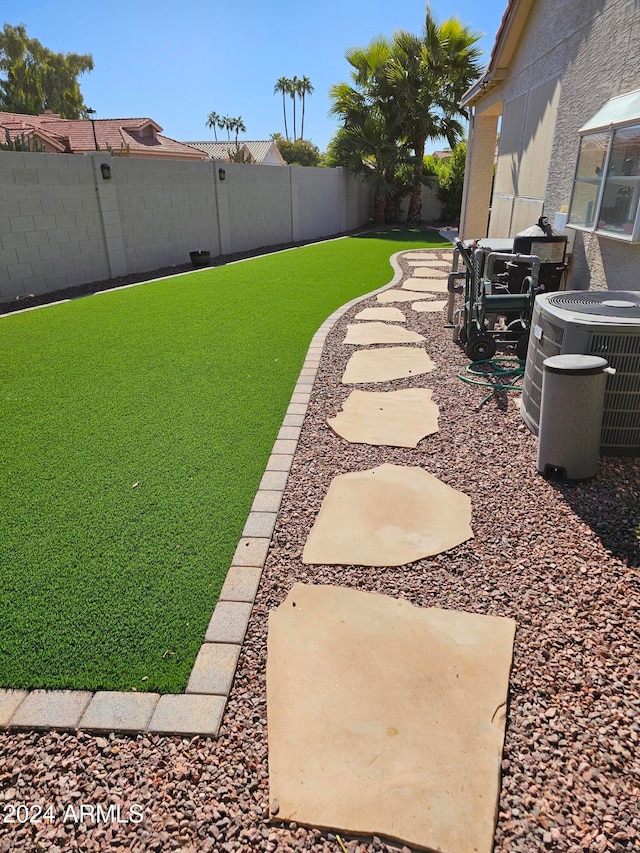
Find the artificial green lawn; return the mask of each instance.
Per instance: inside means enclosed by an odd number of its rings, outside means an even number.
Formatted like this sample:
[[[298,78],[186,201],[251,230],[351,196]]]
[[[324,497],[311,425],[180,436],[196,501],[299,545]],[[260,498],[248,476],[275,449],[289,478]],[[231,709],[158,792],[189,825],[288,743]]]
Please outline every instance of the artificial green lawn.
[[[0,687],[180,691],[184,689],[312,337],[321,323],[339,306],[388,282],[392,273],[388,260],[395,251],[424,246],[451,246],[433,232],[400,230],[340,239],[0,318]]]

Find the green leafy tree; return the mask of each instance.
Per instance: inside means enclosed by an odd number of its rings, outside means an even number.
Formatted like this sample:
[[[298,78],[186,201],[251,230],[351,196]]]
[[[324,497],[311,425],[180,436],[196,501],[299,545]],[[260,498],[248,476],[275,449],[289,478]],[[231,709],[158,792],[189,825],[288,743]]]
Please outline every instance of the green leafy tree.
[[[425,158],[424,168],[425,172],[437,175],[438,185],[437,195],[442,204],[441,218],[452,223],[458,223],[460,218],[465,170],[467,146],[466,141],[462,141],[455,146],[452,152],[452,156],[447,160],[439,160],[430,155]]]
[[[92,56],[73,53],[56,53],[43,46],[38,40],[29,38],[24,25],[13,26],[6,23],[0,33],[0,110],[31,115],[41,115],[47,108],[65,118],[74,119],[87,117],[86,108],[77,78],[94,67]]]
[[[311,166],[318,166],[322,164],[322,156],[318,148],[312,142],[302,139],[298,139],[293,142],[283,138],[280,134],[276,133],[270,136],[276,143],[284,160],[290,165]]]

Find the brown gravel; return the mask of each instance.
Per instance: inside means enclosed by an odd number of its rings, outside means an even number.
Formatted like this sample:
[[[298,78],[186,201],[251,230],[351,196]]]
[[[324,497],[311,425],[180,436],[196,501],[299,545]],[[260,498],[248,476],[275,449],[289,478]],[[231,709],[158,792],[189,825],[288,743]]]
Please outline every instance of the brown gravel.
[[[640,851],[640,670],[638,632],[640,617],[640,459],[603,457],[598,478],[575,486],[545,481],[535,470],[536,440],[521,423],[512,392],[501,392],[477,408],[487,391],[463,383],[456,377],[469,363],[442,324],[444,315],[416,314],[404,306],[409,328],[427,334],[427,349],[438,368],[416,381],[432,390],[440,408],[440,432],[425,439],[416,450],[351,445],[334,434],[325,423],[350,391],[339,382],[352,347],[342,346],[346,323],[364,306],[377,304],[371,298],[343,317],[329,337],[288,484],[219,739],[95,737],[89,735],[0,733],[0,813],[7,819],[16,803],[55,810],[52,823],[0,824],[0,851],[132,850],[231,851],[341,851],[334,833],[269,823],[265,665],[267,618],[294,582],[331,583],[403,597],[416,604],[514,617],[517,624],[495,850],[501,853]],[[398,568],[306,567],[300,560],[305,539],[331,479],[337,474],[386,462],[421,466],[472,497],[475,539],[443,555]],[[120,822],[75,821],[68,808],[84,805],[120,807]],[[390,850],[380,839],[343,840],[348,850],[357,852]],[[415,385],[415,380],[390,382],[389,389]],[[140,811],[142,822],[123,822]]]

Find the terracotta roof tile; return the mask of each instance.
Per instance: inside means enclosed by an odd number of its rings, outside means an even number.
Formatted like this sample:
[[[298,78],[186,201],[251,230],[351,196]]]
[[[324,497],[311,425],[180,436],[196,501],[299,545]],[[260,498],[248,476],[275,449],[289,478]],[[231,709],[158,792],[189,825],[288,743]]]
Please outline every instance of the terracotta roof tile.
[[[0,112],[0,129],[8,128],[11,135],[32,129],[41,131],[64,147],[67,152],[81,154],[95,150],[94,130],[99,148],[106,151],[109,145],[115,154],[128,147],[130,156],[157,156],[193,160],[207,160],[206,154],[182,143],[160,134],[161,126],[148,117],[113,119],[84,119],[74,120],[62,119],[57,114],[48,113],[38,116],[21,115],[12,113]]]

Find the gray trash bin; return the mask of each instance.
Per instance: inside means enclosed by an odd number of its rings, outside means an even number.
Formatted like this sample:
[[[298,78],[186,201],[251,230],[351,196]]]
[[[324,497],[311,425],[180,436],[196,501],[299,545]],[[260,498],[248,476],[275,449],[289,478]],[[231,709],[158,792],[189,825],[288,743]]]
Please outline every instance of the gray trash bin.
[[[565,354],[544,359],[537,465],[537,470],[545,476],[553,475],[570,480],[582,480],[597,475],[605,389],[607,374],[615,372],[604,358],[597,356],[574,354]]]

